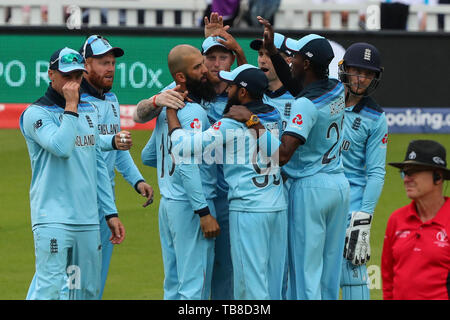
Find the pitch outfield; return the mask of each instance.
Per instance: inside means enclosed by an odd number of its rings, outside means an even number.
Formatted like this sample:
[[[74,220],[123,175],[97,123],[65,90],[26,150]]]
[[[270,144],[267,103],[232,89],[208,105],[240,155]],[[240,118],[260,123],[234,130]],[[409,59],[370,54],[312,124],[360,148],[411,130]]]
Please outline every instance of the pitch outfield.
[[[143,198],[132,189],[122,177],[116,179],[116,195],[118,208],[127,233],[125,242],[116,247],[112,258],[109,276],[104,294],[104,299],[162,299],[163,295],[162,287],[163,273],[157,222],[157,210],[160,198],[156,177],[156,169],[143,166],[140,159],[140,153],[152,133],[148,131],[132,131],[134,143],[131,153],[146,180],[155,188],[155,201],[149,208],[142,208]],[[25,142],[19,130],[0,130],[0,159],[2,176],[0,186],[0,289],[0,299],[24,299],[34,271],[34,253],[33,240],[30,223],[29,200],[28,194],[31,175],[30,164]],[[375,266],[372,270],[376,271],[379,266],[385,228],[388,217],[393,210],[408,203],[398,171],[388,165],[383,193],[376,209],[371,235],[372,255],[369,265]],[[446,135],[423,135],[391,134],[389,138],[387,158],[387,162],[403,160],[404,155],[408,142],[413,139],[430,139],[437,140],[450,150],[450,137]],[[371,293],[372,299],[382,299],[381,290],[373,289]],[[382,283],[375,272],[370,276],[375,286]],[[449,195],[448,185],[444,194]]]

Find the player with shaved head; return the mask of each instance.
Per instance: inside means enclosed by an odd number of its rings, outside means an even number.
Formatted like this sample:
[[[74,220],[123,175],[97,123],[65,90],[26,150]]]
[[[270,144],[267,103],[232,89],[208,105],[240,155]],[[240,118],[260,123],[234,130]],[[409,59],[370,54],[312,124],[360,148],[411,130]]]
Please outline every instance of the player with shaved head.
[[[166,116],[166,106],[158,116],[155,129],[149,141],[142,152],[142,159],[144,164],[157,168],[158,181],[161,197],[159,212],[159,226],[165,276],[164,283],[164,299],[176,300],[185,299],[194,300],[209,299],[211,282],[212,269],[214,258],[214,238],[219,234],[220,229],[215,217],[214,203],[216,178],[213,165],[197,164],[193,162],[176,164],[172,153]],[[183,128],[190,130],[205,130],[210,126],[206,112],[200,104],[201,99],[208,99],[207,70],[204,64],[202,55],[199,50],[189,45],[178,45],[171,50],[168,56],[168,66],[185,105],[178,113]]]

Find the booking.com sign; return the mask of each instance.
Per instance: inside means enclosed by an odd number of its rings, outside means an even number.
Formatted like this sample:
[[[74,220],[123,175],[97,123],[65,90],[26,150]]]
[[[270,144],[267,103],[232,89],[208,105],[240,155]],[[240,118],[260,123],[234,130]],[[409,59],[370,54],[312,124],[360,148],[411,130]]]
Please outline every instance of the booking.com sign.
[[[390,133],[450,133],[450,108],[384,108],[386,118]]]

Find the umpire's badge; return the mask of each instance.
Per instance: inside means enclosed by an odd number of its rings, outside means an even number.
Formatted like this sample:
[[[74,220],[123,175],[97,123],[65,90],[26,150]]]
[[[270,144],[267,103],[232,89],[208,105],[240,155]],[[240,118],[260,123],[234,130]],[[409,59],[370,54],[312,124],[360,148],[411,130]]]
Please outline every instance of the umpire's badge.
[[[414,160],[416,158],[416,154],[413,150],[409,155],[408,157],[410,160]]]
[[[57,239],[53,238],[50,241],[50,253],[55,254],[53,253],[58,253],[58,246]]]

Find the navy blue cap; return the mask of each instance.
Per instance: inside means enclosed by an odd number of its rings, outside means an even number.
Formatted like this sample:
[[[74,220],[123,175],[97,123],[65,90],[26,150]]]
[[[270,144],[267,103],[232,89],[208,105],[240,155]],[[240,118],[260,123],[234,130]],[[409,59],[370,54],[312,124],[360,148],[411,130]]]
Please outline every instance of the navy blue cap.
[[[268,80],[264,72],[260,69],[256,67],[249,64],[244,64],[229,72],[223,70],[219,72],[219,78],[224,81],[235,84],[246,89],[252,93],[256,95],[261,95],[267,90],[268,86]]]
[[[357,67],[374,71],[381,72],[381,61],[379,52],[376,47],[372,45],[367,43],[359,42],[351,45],[346,51],[344,55],[343,60],[346,66]]]
[[[283,53],[287,55],[287,56],[291,56],[295,53],[287,47],[286,44],[286,39],[290,39],[288,38],[287,38],[283,35],[279,33],[274,33],[274,44],[278,51]],[[263,39],[255,39],[250,43],[250,47],[254,50],[258,51],[262,46],[263,44]]]
[[[51,55],[49,63],[49,69],[53,70],[57,70],[62,73],[68,73],[81,70],[82,71],[87,72],[84,66],[84,60],[80,53],[68,47],[64,47],[56,51]]]
[[[124,55],[123,49],[116,47],[112,47],[106,38],[98,35],[90,35],[86,40],[83,45],[80,49],[80,54],[82,54],[84,58],[95,57],[99,57],[108,53],[112,51],[115,57],[120,57]]]
[[[321,36],[314,34],[309,34],[296,41],[288,38],[286,41],[286,45],[289,49],[294,51],[303,55],[308,59],[320,65],[324,66],[328,66],[334,57],[334,53],[332,48],[328,40]]]

